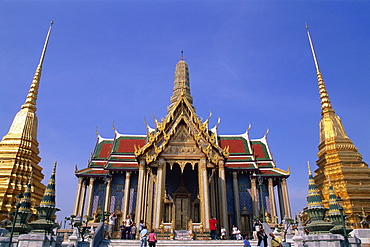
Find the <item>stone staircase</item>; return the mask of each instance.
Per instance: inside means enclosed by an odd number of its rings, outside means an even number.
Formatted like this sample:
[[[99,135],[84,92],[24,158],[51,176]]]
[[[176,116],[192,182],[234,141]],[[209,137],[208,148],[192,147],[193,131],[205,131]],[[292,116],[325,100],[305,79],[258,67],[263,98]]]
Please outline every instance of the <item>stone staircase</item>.
[[[195,247],[234,247],[232,246],[243,247],[243,240],[201,240],[203,241],[197,240],[158,240],[155,247],[186,247],[190,246]],[[137,247],[141,245],[139,240],[126,240],[112,239],[110,240],[105,240],[101,243],[99,247],[129,247],[133,246]],[[251,240],[250,242],[252,247],[257,247],[257,241]]]

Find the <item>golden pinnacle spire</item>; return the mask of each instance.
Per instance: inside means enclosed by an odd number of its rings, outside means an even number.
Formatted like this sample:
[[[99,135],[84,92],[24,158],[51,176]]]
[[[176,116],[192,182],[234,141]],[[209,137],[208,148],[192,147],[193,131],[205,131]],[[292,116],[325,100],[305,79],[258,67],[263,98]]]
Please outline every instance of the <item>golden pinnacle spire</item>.
[[[357,148],[349,138],[339,117],[335,113],[332,107],[320,70],[313,45],[313,44],[307,24],[306,27],[307,33],[310,45],[316,68],[321,104],[320,136],[320,140],[317,153],[318,159],[315,164],[319,167],[315,171],[314,181],[318,189],[323,194],[323,202],[326,207],[330,204],[330,186],[337,188],[339,189],[335,192],[343,199],[344,203],[343,209],[346,214],[351,214],[355,215],[361,212],[361,207],[365,207],[370,208],[368,203],[370,198],[368,189],[370,185],[370,170],[365,162],[362,161],[362,157]],[[351,219],[351,223],[358,224],[360,221],[355,217]]]
[[[26,99],[25,104],[22,105],[22,109],[24,108],[28,108],[32,109],[36,112],[36,102],[38,94],[38,90],[41,76],[42,67],[45,56],[48,43],[53,23],[53,19],[50,23],[50,25],[46,38],[42,52],[39,63],[36,69],[32,83],[28,94]]]
[[[319,66],[318,62],[314,48],[310,33],[308,29],[308,25],[306,23],[306,29],[310,45],[314,61],[316,69],[317,79],[318,77],[318,84],[321,102],[321,105],[322,113],[328,111],[333,111],[329,97],[329,96],[326,89]]]
[[[177,101],[178,102],[182,97],[186,98],[191,105],[193,104],[193,99],[190,92],[190,83],[188,65],[184,60],[184,58],[183,51],[181,51],[180,61],[176,64],[176,66],[174,78],[174,85],[173,92],[172,96],[170,100],[171,104],[169,107],[168,111],[170,112],[173,108]]]
[[[308,167],[308,171],[309,175],[313,175],[312,174],[310,163],[311,162],[307,161]]]

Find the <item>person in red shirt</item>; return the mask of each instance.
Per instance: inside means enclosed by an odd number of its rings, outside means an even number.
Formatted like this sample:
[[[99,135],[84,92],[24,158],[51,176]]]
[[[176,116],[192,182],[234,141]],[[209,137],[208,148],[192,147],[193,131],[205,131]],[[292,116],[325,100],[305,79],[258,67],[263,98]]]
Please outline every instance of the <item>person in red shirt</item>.
[[[212,239],[215,240],[216,240],[217,235],[216,237],[217,223],[218,223],[217,219],[211,216],[211,219],[209,220],[210,228],[210,234]]]

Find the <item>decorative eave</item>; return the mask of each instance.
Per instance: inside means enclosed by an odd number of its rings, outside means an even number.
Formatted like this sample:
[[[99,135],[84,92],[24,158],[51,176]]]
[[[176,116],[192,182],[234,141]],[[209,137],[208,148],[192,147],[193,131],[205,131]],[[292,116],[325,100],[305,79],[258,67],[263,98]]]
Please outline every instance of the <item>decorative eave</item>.
[[[83,169],[75,172],[75,176],[78,177],[104,177],[109,171],[102,168],[92,168],[88,167],[88,168]]]

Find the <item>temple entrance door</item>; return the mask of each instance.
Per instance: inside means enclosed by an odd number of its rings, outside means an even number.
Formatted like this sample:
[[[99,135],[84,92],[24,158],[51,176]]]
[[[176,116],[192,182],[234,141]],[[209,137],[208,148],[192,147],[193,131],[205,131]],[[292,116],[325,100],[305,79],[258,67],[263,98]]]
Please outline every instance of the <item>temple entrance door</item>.
[[[190,219],[191,213],[191,194],[187,189],[184,183],[184,179],[182,175],[181,174],[181,178],[180,183],[177,190],[173,193],[174,199],[174,205],[175,205],[174,209],[175,229],[178,230],[187,230],[188,223]]]
[[[190,219],[190,198],[189,196],[183,197],[185,196],[178,196],[180,197],[175,197],[175,229],[178,230],[187,230],[187,226]]]

